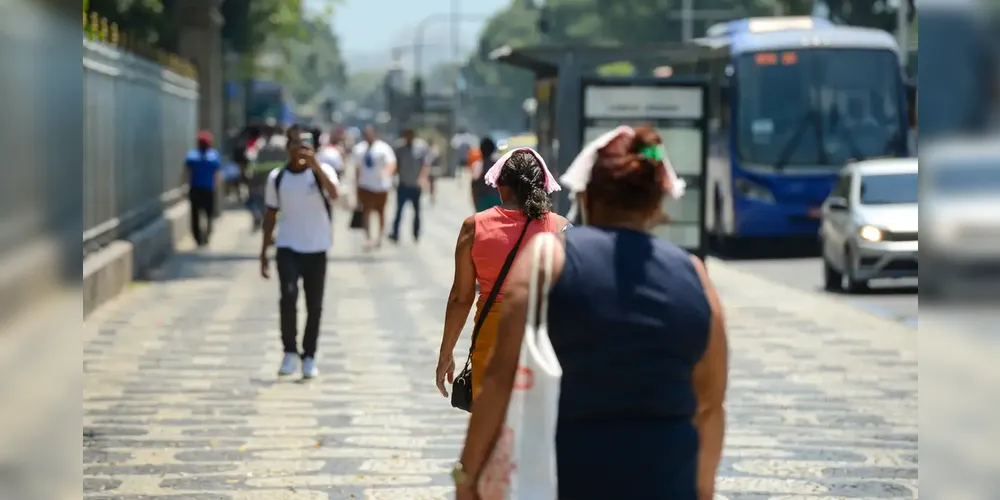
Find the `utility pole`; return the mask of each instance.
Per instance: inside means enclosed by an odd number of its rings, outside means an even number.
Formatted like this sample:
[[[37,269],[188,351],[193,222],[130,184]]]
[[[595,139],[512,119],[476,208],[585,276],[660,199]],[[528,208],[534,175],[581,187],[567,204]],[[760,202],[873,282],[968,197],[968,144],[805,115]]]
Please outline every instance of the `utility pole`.
[[[460,56],[460,37],[461,7],[460,0],[451,0],[450,21],[452,44],[452,57],[453,61],[457,61]]]
[[[451,59],[456,65],[461,57],[460,50],[460,44],[461,0],[451,0],[451,19],[450,19],[452,43],[452,55]],[[453,84],[452,117],[452,126],[453,130],[457,130],[459,123],[460,108],[462,103],[457,80]]]
[[[687,42],[694,38],[693,33],[694,29],[693,25],[694,21],[693,10],[693,0],[683,0],[682,9],[682,41]]]

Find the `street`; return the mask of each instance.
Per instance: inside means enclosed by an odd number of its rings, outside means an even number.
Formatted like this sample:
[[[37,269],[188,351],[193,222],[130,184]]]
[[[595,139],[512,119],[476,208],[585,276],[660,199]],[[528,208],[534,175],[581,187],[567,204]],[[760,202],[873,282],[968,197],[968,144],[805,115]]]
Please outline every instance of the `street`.
[[[871,283],[871,290],[864,293],[851,295],[823,291],[822,259],[818,257],[790,257],[788,258],[732,260],[727,263],[739,269],[752,273],[766,279],[783,284],[796,289],[828,295],[835,300],[842,300],[861,310],[915,327],[917,326],[918,310],[918,300],[916,280],[876,280]]]
[[[408,238],[373,255],[360,254],[360,235],[347,232],[348,212],[335,213],[335,248],[331,254],[319,356],[320,377],[308,383],[275,378],[280,355],[276,282],[263,282],[258,273],[258,236],[249,234],[249,215],[237,211],[221,216],[211,246],[200,251],[187,246],[149,282],[134,285],[124,296],[94,313],[84,325],[84,499],[174,498],[244,500],[395,499],[422,500],[452,498],[449,471],[464,438],[467,415],[451,408],[434,388],[433,377],[445,304],[452,276],[454,243],[462,217],[471,212],[468,193],[442,178],[435,207],[425,206],[423,238],[416,246]],[[718,479],[718,498],[737,500],[792,498],[917,498],[917,350],[912,329],[898,322],[859,313],[842,298],[801,292],[810,284],[789,285],[765,270],[770,264],[711,261],[707,264],[727,310],[731,350],[726,448]],[[805,280],[819,275],[819,267],[799,262]],[[467,349],[470,323],[456,352],[456,359]]]

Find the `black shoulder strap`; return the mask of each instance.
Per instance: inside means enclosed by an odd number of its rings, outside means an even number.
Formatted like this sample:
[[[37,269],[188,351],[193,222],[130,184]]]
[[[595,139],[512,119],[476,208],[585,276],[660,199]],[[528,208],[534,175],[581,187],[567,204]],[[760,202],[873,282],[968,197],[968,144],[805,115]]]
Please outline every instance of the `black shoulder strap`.
[[[322,191],[322,185],[319,180],[318,175],[314,170],[312,173],[316,183],[321,192],[321,197],[326,211],[328,215],[328,219],[332,220],[332,208],[326,196]],[[281,168],[275,178],[275,194],[279,204],[280,209],[280,187],[282,179],[286,171],[286,167],[281,167]]]
[[[275,178],[274,184],[275,188],[275,194],[280,209],[280,187],[283,177],[285,173],[285,168],[283,165],[278,172]]]
[[[472,335],[470,350],[470,360],[474,350],[478,336],[487,316],[495,301],[501,289],[507,275],[512,265],[530,223],[532,219],[528,219],[523,228],[518,239],[508,255],[487,298],[476,322]]]
[[[328,219],[332,222],[332,211],[331,206],[324,190],[320,181],[319,176],[316,171],[311,169],[313,175],[318,188],[320,191],[321,198],[325,209],[328,215]]]

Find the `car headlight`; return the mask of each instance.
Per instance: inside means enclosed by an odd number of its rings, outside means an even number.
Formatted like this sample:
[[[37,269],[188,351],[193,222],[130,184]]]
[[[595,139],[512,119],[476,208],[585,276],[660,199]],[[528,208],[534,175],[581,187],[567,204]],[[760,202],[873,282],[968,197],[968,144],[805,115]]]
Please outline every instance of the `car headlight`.
[[[872,242],[879,242],[883,240],[883,231],[876,227],[868,225],[865,225],[860,228],[859,234],[861,238],[867,241]]]
[[[773,203],[775,200],[772,192],[766,187],[743,178],[737,178],[734,182],[734,187],[736,192],[743,197],[760,201]]]

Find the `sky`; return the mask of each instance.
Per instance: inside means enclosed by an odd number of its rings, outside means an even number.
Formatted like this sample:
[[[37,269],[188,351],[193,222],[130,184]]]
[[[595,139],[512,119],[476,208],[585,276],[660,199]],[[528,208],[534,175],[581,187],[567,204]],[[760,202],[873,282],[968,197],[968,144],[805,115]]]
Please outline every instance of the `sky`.
[[[423,68],[428,69],[437,63],[448,61],[451,53],[449,14],[453,0],[345,0],[336,9],[333,21],[334,28],[340,38],[342,53],[351,72],[386,68],[390,64],[392,48],[401,45],[414,46],[417,26],[428,16],[440,16],[442,20],[429,23],[424,33],[425,50]],[[509,4],[510,0],[455,0],[464,19],[459,25],[461,51],[466,54],[475,48],[478,37],[487,17]],[[402,53],[401,63],[408,68],[412,67],[413,53],[411,48],[407,46]]]

